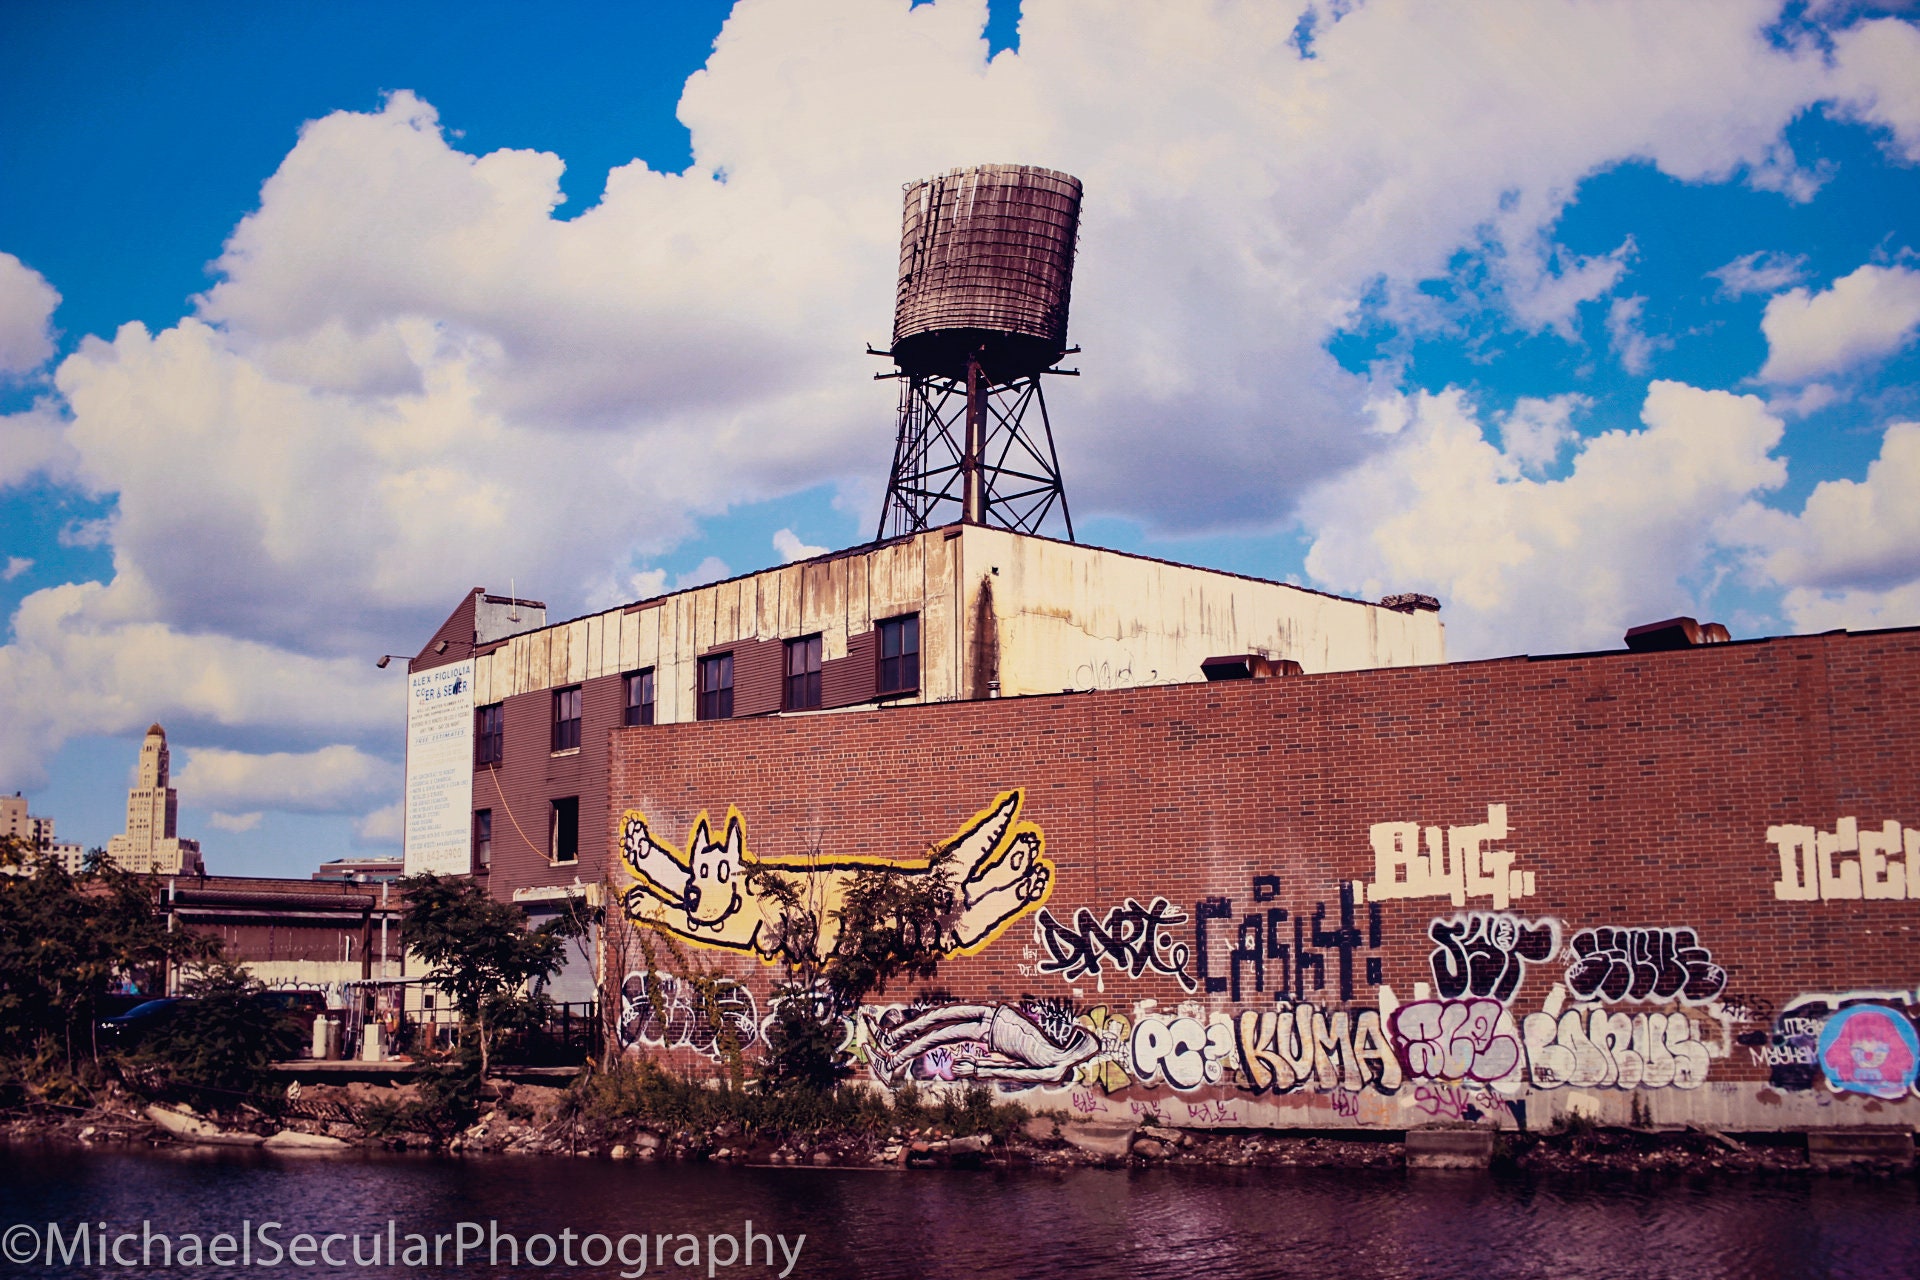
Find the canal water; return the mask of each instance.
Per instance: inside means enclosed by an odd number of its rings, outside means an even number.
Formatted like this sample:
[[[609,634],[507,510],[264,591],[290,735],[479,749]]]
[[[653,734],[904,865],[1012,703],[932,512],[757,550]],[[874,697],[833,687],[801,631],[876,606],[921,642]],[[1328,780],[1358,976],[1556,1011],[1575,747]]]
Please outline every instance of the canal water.
[[[302,1157],[238,1151],[82,1152],[33,1146],[0,1148],[0,1274],[11,1276],[189,1275],[194,1276],[780,1276],[808,1278],[1215,1277],[1232,1280],[1284,1277],[1641,1278],[1920,1277],[1920,1184],[1845,1177],[1644,1181],[1508,1179],[1484,1174],[1257,1171],[868,1172],[636,1164],[554,1158]]]

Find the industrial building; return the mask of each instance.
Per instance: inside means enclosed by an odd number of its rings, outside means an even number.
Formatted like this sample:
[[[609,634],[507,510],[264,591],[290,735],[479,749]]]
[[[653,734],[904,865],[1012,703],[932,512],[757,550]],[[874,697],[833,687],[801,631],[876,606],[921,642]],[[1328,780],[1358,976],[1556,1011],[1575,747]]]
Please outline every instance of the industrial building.
[[[715,1060],[719,1016],[752,1054],[787,968],[780,908],[749,869],[785,876],[821,914],[821,946],[832,947],[841,895],[865,866],[951,876],[957,903],[935,983],[899,985],[844,1020],[843,1052],[861,1080],[984,1083],[1083,1120],[1281,1128],[1544,1127],[1567,1119],[1744,1130],[1911,1126],[1920,1056],[1914,937],[1920,926],[1920,630],[1740,641],[1684,618],[1630,629],[1619,651],[1446,663],[1436,601],[1411,595],[1370,603],[1075,544],[1040,386],[1063,356],[1079,183],[1053,171],[986,165],[908,187],[892,359],[902,388],[892,478],[874,544],[549,626],[539,604],[472,591],[409,664],[407,867],[485,877],[491,892],[543,911],[580,894],[609,906],[595,979],[622,1044],[696,1066]],[[696,1003],[661,954],[688,956],[708,984]]]

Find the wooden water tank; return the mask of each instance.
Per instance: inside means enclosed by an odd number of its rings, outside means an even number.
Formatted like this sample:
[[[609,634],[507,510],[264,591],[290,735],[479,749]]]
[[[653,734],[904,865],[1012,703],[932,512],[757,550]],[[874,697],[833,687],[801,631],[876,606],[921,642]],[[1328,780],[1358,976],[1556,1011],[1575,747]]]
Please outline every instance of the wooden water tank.
[[[1038,373],[1054,364],[1065,351],[1071,277],[1082,188],[1077,178],[1053,170],[1021,165],[986,165],[953,170],[909,185],[905,192],[902,245],[893,344],[895,361],[909,373],[965,378],[969,354],[978,351],[990,379],[1003,383]]]

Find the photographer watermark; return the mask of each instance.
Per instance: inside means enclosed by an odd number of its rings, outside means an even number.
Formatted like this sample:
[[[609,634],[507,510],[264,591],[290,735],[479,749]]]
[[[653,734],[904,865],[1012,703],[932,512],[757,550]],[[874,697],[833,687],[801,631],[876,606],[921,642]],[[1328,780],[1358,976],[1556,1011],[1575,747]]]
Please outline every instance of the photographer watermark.
[[[279,1222],[242,1222],[238,1231],[213,1233],[156,1231],[148,1220],[137,1231],[102,1223],[15,1224],[0,1233],[0,1257],[18,1267],[78,1266],[163,1269],[206,1266],[301,1270],[484,1266],[490,1268],[583,1269],[635,1280],[647,1275],[703,1273],[711,1278],[760,1268],[784,1280],[797,1265],[806,1237],[759,1232],[749,1218],[738,1233],[550,1232],[519,1234],[500,1231],[497,1221],[455,1223],[449,1232],[407,1232],[391,1219],[377,1232],[292,1231]]]

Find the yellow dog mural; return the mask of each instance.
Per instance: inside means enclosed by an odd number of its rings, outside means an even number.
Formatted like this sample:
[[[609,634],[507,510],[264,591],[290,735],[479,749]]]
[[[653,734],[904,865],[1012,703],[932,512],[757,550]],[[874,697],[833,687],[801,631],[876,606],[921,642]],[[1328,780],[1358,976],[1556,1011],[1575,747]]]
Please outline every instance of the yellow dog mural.
[[[729,806],[722,839],[716,841],[705,811],[694,822],[684,853],[656,837],[640,810],[625,811],[621,839],[621,856],[636,882],[623,898],[629,918],[692,943],[753,953],[768,961],[775,960],[778,905],[756,893],[743,872],[750,867],[774,871],[801,881],[804,898],[819,907],[821,955],[833,951],[840,925],[834,914],[848,880],[864,867],[891,866],[910,875],[931,872],[932,856],[896,859],[866,856],[828,856],[763,860],[746,848],[743,817]],[[938,847],[954,853],[942,873],[950,876],[961,911],[941,948],[946,955],[973,954],[990,944],[1014,919],[1047,901],[1053,886],[1053,864],[1044,857],[1044,834],[1036,823],[1019,820],[1023,791],[1005,791]]]

